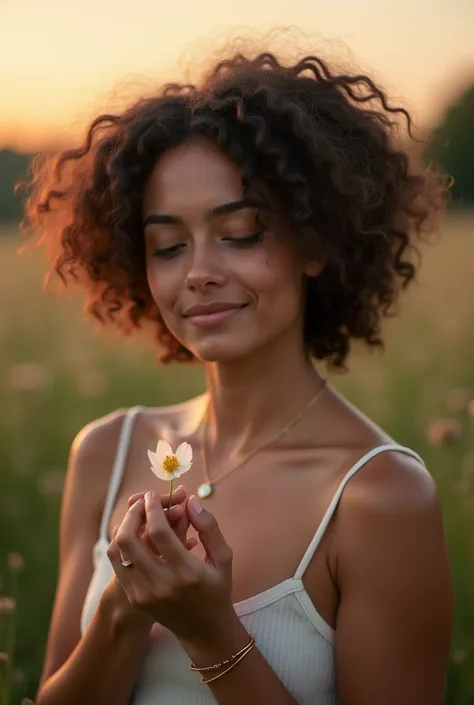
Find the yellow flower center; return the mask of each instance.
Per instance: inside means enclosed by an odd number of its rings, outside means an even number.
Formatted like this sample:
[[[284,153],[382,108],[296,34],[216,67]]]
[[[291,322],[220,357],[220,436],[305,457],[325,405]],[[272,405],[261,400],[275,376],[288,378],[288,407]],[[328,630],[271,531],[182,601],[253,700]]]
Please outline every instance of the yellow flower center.
[[[178,458],[174,455],[167,455],[163,461],[163,469],[167,474],[171,475],[178,469],[180,464]]]

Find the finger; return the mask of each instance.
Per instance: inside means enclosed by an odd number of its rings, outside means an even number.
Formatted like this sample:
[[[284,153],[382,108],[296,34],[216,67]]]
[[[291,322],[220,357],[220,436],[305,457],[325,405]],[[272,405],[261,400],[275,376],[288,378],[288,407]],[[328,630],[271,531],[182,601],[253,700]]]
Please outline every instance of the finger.
[[[164,509],[165,514],[168,521],[173,530],[177,533],[177,528],[185,515],[185,523],[189,526],[189,519],[187,518],[187,514],[183,505],[179,504],[172,507],[170,510]],[[142,539],[147,540],[147,526],[145,521],[141,527],[139,532]],[[182,540],[185,538],[188,526],[183,534],[182,528],[180,531],[180,539]],[[117,529],[119,525],[115,527]]]
[[[128,511],[123,520],[114,539],[108,548],[107,552],[115,571],[121,579],[124,575],[123,571],[129,572],[132,568],[125,568],[121,565],[122,561],[130,560],[134,567],[139,569],[150,580],[161,579],[162,573],[165,566],[140,537],[139,532],[141,527],[145,520],[145,509],[143,500],[138,500]]]
[[[189,521],[184,506],[182,504],[173,506],[169,511],[166,507],[164,513],[169,524],[173,529],[176,534],[178,527],[182,522],[183,516],[186,516],[185,520],[189,525]],[[144,540],[148,541],[148,528],[146,522],[142,525],[140,534]],[[183,543],[186,536],[187,528],[185,533],[181,532],[179,536]],[[153,551],[152,543],[148,542],[148,544]]]
[[[170,524],[175,527],[185,514],[186,514],[183,503],[187,496],[186,488],[180,486],[174,491],[172,498],[172,507],[168,510],[169,499],[169,495],[160,495],[162,506],[164,506],[166,516]],[[140,499],[144,499],[144,493],[136,493],[129,498],[128,503],[129,507],[133,506],[134,503]],[[141,532],[142,537],[146,532],[146,524],[143,524]],[[184,537],[185,533],[181,532]]]
[[[170,510],[164,509],[165,515],[169,524],[178,536],[181,542],[185,545],[186,537],[189,526],[189,520],[183,504],[173,506]],[[140,535],[141,539],[146,542],[147,546],[155,553],[157,553],[156,547],[148,536],[148,528],[146,523],[144,523],[141,528]]]
[[[112,530],[111,535],[112,540],[114,539],[117,533],[120,526],[120,524],[115,524]]]
[[[165,585],[168,578],[169,571],[161,559],[150,551],[142,541],[140,546],[134,546],[128,545],[127,549],[127,556],[123,555],[122,551],[116,541],[112,541],[107,548],[107,554],[114,572],[123,588],[129,583],[136,584],[137,580],[142,584],[156,584]],[[131,565],[124,565],[124,561],[130,561]]]
[[[146,522],[146,518],[143,500],[137,500],[127,511],[121,523],[121,524],[115,526],[113,531],[112,540],[119,546],[120,552],[125,561],[129,557],[125,555],[126,549],[126,539],[135,533],[139,537]]]
[[[191,524],[196,530],[209,558],[214,565],[227,568],[231,568],[233,555],[232,550],[226,541],[214,516],[203,507],[196,496],[192,495],[187,502],[187,508]]]
[[[172,505],[178,505],[183,502],[184,502],[187,496],[187,491],[185,487],[181,485],[174,490],[172,494]],[[129,497],[128,502],[128,507],[132,506],[138,499],[144,499],[146,492],[144,491],[142,492],[135,493]],[[162,505],[164,507],[168,507],[169,501],[169,494],[162,494],[158,496],[160,496]]]
[[[182,504],[178,506],[182,512],[175,522],[169,522],[173,527],[173,529],[181,542],[184,544],[189,530],[190,524],[188,513],[186,510],[185,505]]]
[[[189,551],[192,551],[194,547],[198,544],[198,540],[194,537],[190,537],[186,539],[184,544],[186,549]]]
[[[170,565],[177,565],[181,563],[186,559],[187,555],[182,542],[170,526],[166,517],[157,493],[150,492],[145,495],[145,507],[147,526],[147,532],[149,539],[153,544],[157,550]]]
[[[171,526],[175,527],[175,532],[177,527],[182,521],[183,517],[187,517],[184,505],[183,504],[179,504],[171,507],[171,509],[164,508],[164,512],[167,519]]]

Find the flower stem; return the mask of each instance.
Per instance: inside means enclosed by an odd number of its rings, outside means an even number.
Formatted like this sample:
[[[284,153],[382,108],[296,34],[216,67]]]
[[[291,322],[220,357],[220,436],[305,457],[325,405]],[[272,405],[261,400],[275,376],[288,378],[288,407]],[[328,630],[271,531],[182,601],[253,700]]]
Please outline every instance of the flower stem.
[[[173,477],[170,481],[170,487],[169,502],[168,509],[171,509],[172,503],[173,482]]]

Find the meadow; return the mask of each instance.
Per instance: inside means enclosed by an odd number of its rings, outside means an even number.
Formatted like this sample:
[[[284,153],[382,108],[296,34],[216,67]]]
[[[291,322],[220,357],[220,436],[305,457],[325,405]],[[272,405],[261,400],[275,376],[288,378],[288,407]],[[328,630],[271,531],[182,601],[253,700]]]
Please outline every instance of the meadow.
[[[57,573],[57,531],[62,489],[70,444],[82,425],[114,409],[138,404],[160,405],[181,400],[202,390],[202,374],[198,368],[159,366],[151,343],[143,339],[125,340],[112,333],[101,333],[81,314],[80,297],[47,295],[42,292],[44,266],[36,253],[18,256],[19,239],[12,228],[0,232],[1,275],[0,280],[0,571],[0,618],[17,624],[11,705],[34,695],[41,668]],[[424,260],[418,281],[403,297],[400,315],[385,325],[387,348],[383,355],[360,349],[354,350],[348,374],[329,374],[332,383],[401,442],[416,449],[424,458],[439,488],[456,587],[456,620],[448,682],[447,705],[469,705],[474,703],[474,400],[474,213],[449,216],[440,242],[424,249]],[[5,641],[12,636],[0,628],[0,652],[5,651]],[[15,592],[16,603],[5,598]]]

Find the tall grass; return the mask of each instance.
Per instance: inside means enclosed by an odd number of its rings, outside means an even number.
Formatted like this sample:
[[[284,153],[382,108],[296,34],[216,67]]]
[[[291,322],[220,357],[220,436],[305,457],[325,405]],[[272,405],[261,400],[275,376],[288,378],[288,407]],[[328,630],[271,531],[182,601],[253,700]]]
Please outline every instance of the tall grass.
[[[12,703],[18,703],[21,697],[34,695],[40,673],[56,579],[58,514],[69,446],[77,431],[88,421],[113,409],[137,404],[162,405],[182,399],[203,389],[200,369],[163,369],[156,365],[153,348],[135,341],[126,341],[111,335],[100,335],[83,319],[77,296],[61,301],[41,294],[42,266],[36,256],[17,257],[18,240],[6,235],[0,238],[2,273],[0,280],[0,400],[0,573],[12,551],[23,558],[25,568],[18,574],[15,663],[9,673],[12,683]],[[443,242],[426,252],[419,283],[405,297],[400,316],[386,325],[387,351],[383,357],[355,349],[349,375],[332,377],[332,383],[401,442],[413,447],[424,456],[440,490],[456,585],[456,627],[453,641],[447,704],[466,705],[474,702],[474,418],[468,414],[468,399],[474,396],[474,277],[471,270],[474,259],[474,241],[471,234],[474,217],[463,216],[449,220]],[[9,588],[4,574],[0,595],[8,596]]]

